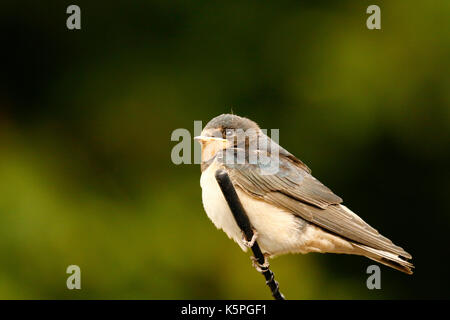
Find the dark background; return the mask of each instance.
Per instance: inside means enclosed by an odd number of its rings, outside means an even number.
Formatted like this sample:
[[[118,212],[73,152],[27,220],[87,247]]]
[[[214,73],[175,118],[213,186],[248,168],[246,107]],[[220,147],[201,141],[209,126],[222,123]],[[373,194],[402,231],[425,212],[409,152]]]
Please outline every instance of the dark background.
[[[271,295],[246,254],[211,223],[202,209],[199,165],[173,165],[170,156],[174,143],[170,139],[173,130],[184,127],[193,133],[193,120],[202,120],[204,125],[214,116],[230,112],[256,120],[263,129],[280,128],[280,144],[308,164],[314,175],[344,199],[344,203],[374,227],[412,254],[417,269],[412,277],[382,266],[382,290],[366,289],[366,268],[374,262],[360,257],[318,254],[281,256],[271,262],[284,294],[291,299],[372,299],[449,298],[450,160],[449,0],[436,1],[279,1],[271,3],[256,1],[4,1],[0,6],[1,57],[0,86],[0,298],[9,299],[95,299],[268,299]],[[69,31],[66,27],[66,7],[72,3],[81,6],[81,31]],[[81,291],[66,289],[66,267],[72,263],[81,266]],[[381,30],[366,29],[366,9],[371,3],[381,6]]]

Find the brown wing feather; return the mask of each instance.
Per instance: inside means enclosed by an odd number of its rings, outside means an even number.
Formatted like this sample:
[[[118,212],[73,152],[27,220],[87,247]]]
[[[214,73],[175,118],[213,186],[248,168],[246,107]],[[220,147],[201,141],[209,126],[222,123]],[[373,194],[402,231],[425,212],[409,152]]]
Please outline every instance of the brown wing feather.
[[[224,160],[223,154],[219,153],[216,159],[223,163],[235,185],[251,195],[258,198],[263,199],[331,232],[351,240],[368,246],[397,254],[410,259],[411,255],[401,248],[395,245],[389,240],[340,203],[342,199],[336,195],[308,172],[290,161],[280,154],[279,165],[279,170],[274,173],[267,171],[267,160],[261,152],[258,159],[261,161],[254,165],[249,163],[241,164],[232,163]]]

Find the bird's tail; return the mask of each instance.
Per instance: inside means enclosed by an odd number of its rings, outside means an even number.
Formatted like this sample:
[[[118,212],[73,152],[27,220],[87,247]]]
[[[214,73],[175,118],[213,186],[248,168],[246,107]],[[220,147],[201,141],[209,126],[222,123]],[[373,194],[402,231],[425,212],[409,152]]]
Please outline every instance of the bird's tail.
[[[398,255],[382,250],[376,249],[360,244],[351,242],[352,244],[357,250],[358,254],[366,256],[368,258],[388,266],[395,269],[403,272],[407,274],[411,274],[413,273],[412,269],[414,268],[413,264],[408,261],[404,258]]]

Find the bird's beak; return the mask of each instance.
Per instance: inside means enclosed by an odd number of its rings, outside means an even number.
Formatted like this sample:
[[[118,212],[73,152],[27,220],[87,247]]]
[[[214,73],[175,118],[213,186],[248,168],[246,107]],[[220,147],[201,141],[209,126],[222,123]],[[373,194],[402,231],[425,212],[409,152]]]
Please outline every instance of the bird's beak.
[[[194,136],[194,140],[201,142],[216,141],[227,142],[227,139],[220,138],[216,137],[200,136],[196,136],[195,138]]]

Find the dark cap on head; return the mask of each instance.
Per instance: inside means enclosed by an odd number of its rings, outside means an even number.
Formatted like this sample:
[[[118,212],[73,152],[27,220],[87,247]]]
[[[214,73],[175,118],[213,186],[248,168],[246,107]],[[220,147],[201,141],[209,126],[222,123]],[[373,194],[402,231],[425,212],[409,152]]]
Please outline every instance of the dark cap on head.
[[[216,117],[209,121],[205,128],[206,129],[216,128],[231,129],[243,129],[244,131],[248,129],[259,129],[259,126],[253,121],[249,119],[235,115],[231,114],[223,114]]]

